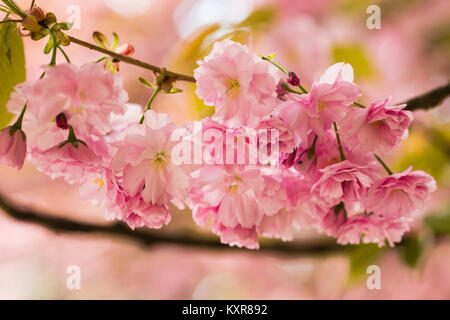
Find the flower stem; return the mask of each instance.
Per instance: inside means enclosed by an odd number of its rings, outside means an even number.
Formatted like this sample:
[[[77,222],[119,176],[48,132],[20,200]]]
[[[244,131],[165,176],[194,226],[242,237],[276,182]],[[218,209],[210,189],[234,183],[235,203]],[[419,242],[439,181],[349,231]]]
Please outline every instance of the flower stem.
[[[384,168],[389,175],[392,175],[393,173],[392,171],[384,162],[377,154],[374,154],[375,157],[380,163]]]
[[[305,94],[309,92],[305,89],[304,88],[300,83],[298,86],[301,91]]]
[[[310,160],[314,157],[315,153],[316,145],[318,137],[319,136],[315,135],[312,145],[308,151],[308,159]]]
[[[333,122],[334,129],[335,131],[338,144],[341,158],[341,162],[342,161],[346,160],[346,158],[344,154],[343,149],[337,127],[336,122]]]
[[[66,53],[59,44],[58,46],[57,44],[57,47],[61,52],[65,58],[68,63],[71,63],[70,59]]]
[[[288,76],[289,76],[289,71],[284,67],[273,60],[272,58],[263,56],[262,59],[269,62],[270,63],[279,69]],[[288,91],[292,93],[301,94],[305,94],[309,92],[300,84],[299,83],[298,88],[303,92],[300,92],[290,88],[289,86],[283,87],[284,88]]]
[[[54,33],[50,33],[52,34],[50,35],[53,39],[53,47],[51,61],[49,65],[51,66],[55,66],[56,64],[57,49],[58,47],[56,36],[55,37]]]
[[[144,121],[145,116],[145,112],[151,109],[151,106],[158,93],[161,91],[161,87],[157,86],[152,95],[147,104],[146,108],[144,109],[144,113],[141,118],[139,123],[142,124]]]
[[[355,102],[353,104],[358,107],[361,108],[365,108],[367,107],[359,103]]]
[[[4,21],[0,21],[0,24],[7,23],[18,23],[23,21],[21,20],[2,20]]]
[[[262,59],[266,61],[267,61],[272,64],[279,69],[284,73],[289,76],[289,71],[284,67],[279,64],[272,59],[268,57],[264,57],[263,55]]]
[[[22,126],[23,118],[27,108],[27,104],[25,104],[17,120],[13,125],[13,127],[17,129],[17,130],[21,130],[22,128]]]
[[[94,50],[102,53],[117,59],[122,62],[140,67],[149,70],[159,73],[162,71],[162,68],[155,66],[133,58],[119,54],[114,52],[84,41],[71,36],[69,36],[70,41],[74,43],[92,50]],[[177,80],[191,82],[196,82],[195,78],[191,76],[170,71],[165,70],[166,76],[174,78]]]
[[[18,5],[12,0],[2,0],[2,1],[11,11],[13,13],[17,15],[23,19],[26,18],[26,13],[22,11]]]
[[[288,84],[282,84],[281,86],[287,91],[291,93],[297,94],[300,95],[304,94],[304,92],[301,92],[291,88]]]

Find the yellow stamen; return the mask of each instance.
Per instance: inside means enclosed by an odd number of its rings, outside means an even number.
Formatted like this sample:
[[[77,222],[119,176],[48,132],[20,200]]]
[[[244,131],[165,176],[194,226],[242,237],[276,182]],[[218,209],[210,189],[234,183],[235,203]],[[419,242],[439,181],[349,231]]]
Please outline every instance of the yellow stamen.
[[[75,107],[71,106],[69,109],[70,112],[79,114],[80,116],[83,113],[84,109],[84,107],[82,106]]]
[[[239,187],[236,183],[232,183],[234,184],[229,185],[227,189],[227,192],[232,193],[236,193],[238,191]]]
[[[166,154],[164,151],[159,152],[155,153],[151,161],[150,165],[154,167],[157,171],[160,169],[164,169],[168,161]]]
[[[328,104],[327,103],[319,102],[318,109],[319,112],[323,112],[324,110],[324,106],[325,108]]]
[[[98,178],[93,181],[93,182],[99,186],[97,190],[97,192],[103,189],[104,189],[105,185],[105,183],[103,179],[99,178]]]
[[[231,80],[227,80],[228,88],[225,92],[226,94],[230,96],[234,99],[239,95],[240,91],[240,85],[238,80],[234,79],[229,79]]]
[[[374,128],[379,128],[383,123],[383,121],[379,120],[378,121],[374,121],[376,122],[371,123]]]
[[[233,181],[228,186],[226,189],[227,192],[232,193],[236,193],[238,191],[239,187],[238,182],[242,181],[240,177],[234,177]]]

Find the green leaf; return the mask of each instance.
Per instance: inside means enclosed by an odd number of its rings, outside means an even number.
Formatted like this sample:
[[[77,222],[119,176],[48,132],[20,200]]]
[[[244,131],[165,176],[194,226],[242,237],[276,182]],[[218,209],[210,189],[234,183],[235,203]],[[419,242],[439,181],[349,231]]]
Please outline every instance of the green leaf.
[[[55,44],[54,43],[54,39],[53,37],[49,37],[49,39],[44,49],[44,52],[45,54],[49,54],[53,48]]]
[[[169,90],[170,91],[166,93],[170,94],[174,94],[183,92],[184,91],[178,88],[172,88]]]
[[[146,86],[152,89],[155,89],[155,86],[152,84],[146,79],[142,77],[139,77],[139,81]]]
[[[15,25],[11,26],[10,24],[2,24],[0,27],[0,39],[2,39],[0,46],[0,125],[0,129],[6,127],[13,117],[13,115],[7,112],[6,105],[9,100],[11,92],[14,90],[14,86],[26,80],[25,62],[25,58],[23,42],[21,37],[18,33]],[[9,50],[11,60],[8,59],[8,52]],[[4,41],[4,39],[8,39],[8,41]]]
[[[113,33],[113,38],[114,42],[113,43],[112,50],[113,50],[117,49],[120,43],[119,37],[117,33],[113,32],[112,35]]]
[[[103,34],[101,32],[95,31],[92,36],[93,36],[94,41],[101,47],[106,49],[110,47],[107,37]]]

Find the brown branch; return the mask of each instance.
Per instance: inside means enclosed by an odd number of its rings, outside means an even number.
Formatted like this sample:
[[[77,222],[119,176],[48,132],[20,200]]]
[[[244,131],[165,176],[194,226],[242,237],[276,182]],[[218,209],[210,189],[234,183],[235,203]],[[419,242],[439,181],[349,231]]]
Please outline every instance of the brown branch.
[[[405,102],[403,102],[407,104],[406,110],[410,110],[412,111],[422,109],[427,110],[439,105],[442,102],[450,95],[450,82],[447,84],[425,93],[419,96],[412,98]]]
[[[123,223],[116,223],[108,225],[102,225],[80,222],[65,218],[53,216],[46,214],[23,208],[4,198],[0,194],[0,208],[10,217],[21,222],[32,224],[44,227],[56,233],[93,234],[102,234],[115,236],[134,241],[144,246],[148,247],[165,244],[180,245],[184,247],[188,247],[208,249],[237,250],[238,248],[222,244],[217,240],[209,238],[201,238],[198,236],[180,232],[176,234],[170,234],[159,232],[149,231],[145,229],[132,230]],[[312,243],[306,243],[271,241],[266,243],[257,251],[253,251],[247,250],[247,252],[268,252],[280,254],[301,256],[303,254],[309,255],[342,250],[346,247],[337,245],[333,240],[326,240]]]
[[[71,36],[69,36],[71,42],[90,49],[107,55],[117,59],[122,62],[140,67],[149,70],[159,73],[162,71],[162,68],[127,56],[122,55],[93,44],[84,41]],[[192,82],[196,82],[195,78],[191,76],[170,71],[166,70],[165,73],[168,77],[172,77],[178,80]]]

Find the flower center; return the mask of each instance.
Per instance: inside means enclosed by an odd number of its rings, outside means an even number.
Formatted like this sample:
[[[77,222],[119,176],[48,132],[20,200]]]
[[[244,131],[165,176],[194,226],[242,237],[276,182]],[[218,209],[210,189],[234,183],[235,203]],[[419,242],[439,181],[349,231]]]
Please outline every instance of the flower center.
[[[319,102],[318,109],[319,112],[323,112],[325,107],[327,106],[327,103]]]
[[[377,120],[379,121],[375,121],[371,123],[373,127],[377,129],[381,127],[380,126],[384,123],[383,122],[382,120]]]
[[[150,164],[158,171],[160,169],[164,169],[168,161],[166,154],[164,151],[162,151],[154,154]]]
[[[242,180],[238,177],[234,177],[231,183],[226,187],[226,191],[229,193],[237,193],[239,189],[239,187],[238,182]]]
[[[104,189],[105,185],[105,183],[103,179],[99,178],[98,178],[93,181],[93,182],[98,185],[98,187],[97,192],[103,189]]]
[[[69,109],[69,111],[73,113],[78,113],[76,114],[81,115],[83,112],[85,108],[83,106],[79,106],[77,107],[71,106]]]
[[[229,97],[230,95],[233,99],[235,98],[239,95],[240,91],[240,84],[238,80],[234,79],[228,79],[227,82],[228,87],[226,91],[225,92]]]
[[[228,186],[227,191],[229,193],[237,193],[237,192],[239,188],[238,184],[234,182]]]

